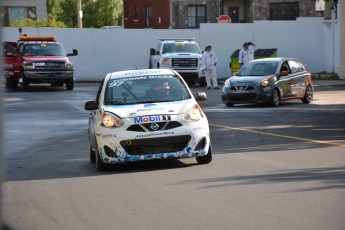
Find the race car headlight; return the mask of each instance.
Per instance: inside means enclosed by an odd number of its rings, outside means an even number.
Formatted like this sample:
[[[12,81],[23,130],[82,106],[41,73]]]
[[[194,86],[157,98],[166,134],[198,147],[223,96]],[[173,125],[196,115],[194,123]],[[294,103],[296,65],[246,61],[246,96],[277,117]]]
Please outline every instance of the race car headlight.
[[[224,83],[224,87],[230,87],[230,79],[227,79]]]
[[[264,87],[268,85],[269,84],[268,80],[264,80],[260,82],[259,81],[258,86],[263,86]]]
[[[162,64],[165,65],[170,65],[170,58],[163,58],[162,60]]]
[[[192,108],[188,110],[184,117],[185,120],[192,121],[197,121],[203,118],[204,116],[200,107],[198,104],[195,104]]]
[[[113,114],[109,113],[104,113],[103,118],[102,116],[102,121],[101,125],[107,128],[118,128],[124,125],[123,121],[120,118]]]

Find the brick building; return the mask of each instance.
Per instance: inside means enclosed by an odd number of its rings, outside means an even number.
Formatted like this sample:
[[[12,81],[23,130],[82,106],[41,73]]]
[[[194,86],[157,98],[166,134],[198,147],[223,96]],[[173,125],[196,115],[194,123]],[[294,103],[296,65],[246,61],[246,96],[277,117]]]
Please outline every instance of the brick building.
[[[323,15],[323,8],[316,10],[316,1],[319,5],[320,1],[324,3],[325,0],[151,0],[124,0],[124,15],[125,17],[124,28],[174,28],[178,29],[199,28],[201,23],[217,23],[217,18],[221,15],[228,15],[232,18],[232,23],[248,23],[259,20],[296,20],[297,17],[314,17]]]
[[[161,29],[165,29],[169,28],[170,24],[170,0],[123,0],[124,14],[124,28],[148,28]]]

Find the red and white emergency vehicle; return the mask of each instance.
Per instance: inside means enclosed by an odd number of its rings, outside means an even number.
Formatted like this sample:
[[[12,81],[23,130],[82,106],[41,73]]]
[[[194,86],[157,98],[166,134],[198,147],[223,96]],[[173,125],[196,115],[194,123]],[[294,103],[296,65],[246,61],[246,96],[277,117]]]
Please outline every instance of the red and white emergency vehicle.
[[[62,86],[65,84],[67,90],[73,90],[74,86],[74,69],[73,64],[68,57],[78,55],[78,51],[74,48],[72,53],[67,53],[61,44],[56,40],[54,36],[19,36],[19,40],[16,42],[2,42],[4,65],[4,75],[6,88],[15,88],[19,85],[22,90],[27,90],[30,83],[38,84],[39,83],[48,83],[54,86]]]

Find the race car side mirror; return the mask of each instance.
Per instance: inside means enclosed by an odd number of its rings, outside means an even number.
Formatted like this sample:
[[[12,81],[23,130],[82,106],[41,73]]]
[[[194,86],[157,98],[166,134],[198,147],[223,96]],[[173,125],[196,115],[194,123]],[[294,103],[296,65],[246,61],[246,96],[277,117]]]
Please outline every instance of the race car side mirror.
[[[86,110],[97,110],[98,108],[98,103],[95,101],[89,101],[85,103],[84,108]]]

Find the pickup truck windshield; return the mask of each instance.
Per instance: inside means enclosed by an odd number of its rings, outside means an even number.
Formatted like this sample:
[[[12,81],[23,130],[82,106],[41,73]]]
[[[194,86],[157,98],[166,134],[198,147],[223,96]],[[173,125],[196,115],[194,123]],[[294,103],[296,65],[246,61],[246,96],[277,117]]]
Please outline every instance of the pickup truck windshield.
[[[60,44],[50,43],[42,43],[40,44],[28,44],[24,45],[23,50],[23,55],[26,56],[66,56],[66,53],[64,49]]]
[[[197,44],[195,43],[176,42],[174,43],[167,43],[163,45],[162,51],[163,55],[165,53],[184,53],[182,52],[189,53],[195,53],[200,54],[201,52]]]

